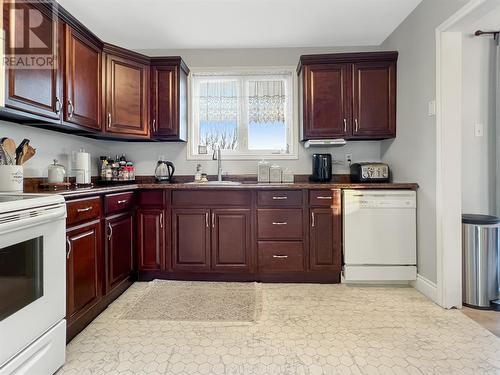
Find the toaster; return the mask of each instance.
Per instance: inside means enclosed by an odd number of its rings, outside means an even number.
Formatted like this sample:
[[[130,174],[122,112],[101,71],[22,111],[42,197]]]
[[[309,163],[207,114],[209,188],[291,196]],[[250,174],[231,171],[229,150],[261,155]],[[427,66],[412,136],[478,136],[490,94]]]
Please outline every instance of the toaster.
[[[390,172],[389,167],[386,163],[372,162],[362,162],[360,163],[355,163],[351,165],[350,170],[351,181],[356,182],[390,182]]]

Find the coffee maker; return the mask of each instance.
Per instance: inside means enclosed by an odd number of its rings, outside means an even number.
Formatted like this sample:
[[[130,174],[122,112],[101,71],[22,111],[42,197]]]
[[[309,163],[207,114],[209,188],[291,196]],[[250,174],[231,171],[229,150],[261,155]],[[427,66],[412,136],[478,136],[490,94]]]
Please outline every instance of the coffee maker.
[[[312,174],[309,179],[313,182],[330,182],[332,178],[332,158],[331,154],[312,154]]]
[[[155,169],[155,178],[157,182],[162,183],[168,183],[173,182],[173,175],[175,171],[175,167],[173,163],[165,160],[165,157],[161,156],[160,156]]]

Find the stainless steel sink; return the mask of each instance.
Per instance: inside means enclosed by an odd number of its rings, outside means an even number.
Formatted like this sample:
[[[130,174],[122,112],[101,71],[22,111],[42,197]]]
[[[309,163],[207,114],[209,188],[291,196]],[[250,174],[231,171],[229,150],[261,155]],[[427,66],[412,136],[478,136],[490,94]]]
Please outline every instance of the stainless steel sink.
[[[234,186],[241,185],[241,182],[233,181],[211,181],[207,182],[190,182],[186,184],[200,185],[219,186]]]

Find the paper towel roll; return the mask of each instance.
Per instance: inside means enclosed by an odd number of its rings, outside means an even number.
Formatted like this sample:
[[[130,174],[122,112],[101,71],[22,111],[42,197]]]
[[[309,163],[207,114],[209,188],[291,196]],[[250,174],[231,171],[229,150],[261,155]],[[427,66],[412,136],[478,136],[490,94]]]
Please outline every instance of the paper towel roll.
[[[75,167],[75,175],[77,184],[91,184],[91,175],[90,171],[91,165],[91,158],[89,153],[83,152],[79,152],[76,154]]]

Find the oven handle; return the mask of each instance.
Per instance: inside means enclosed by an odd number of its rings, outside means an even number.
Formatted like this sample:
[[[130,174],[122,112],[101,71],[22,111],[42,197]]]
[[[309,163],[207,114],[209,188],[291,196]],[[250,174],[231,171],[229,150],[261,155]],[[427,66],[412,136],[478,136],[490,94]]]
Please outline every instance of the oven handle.
[[[66,258],[69,259],[71,254],[72,248],[71,243],[68,236],[66,236],[66,242],[68,246],[67,255],[66,253]]]

